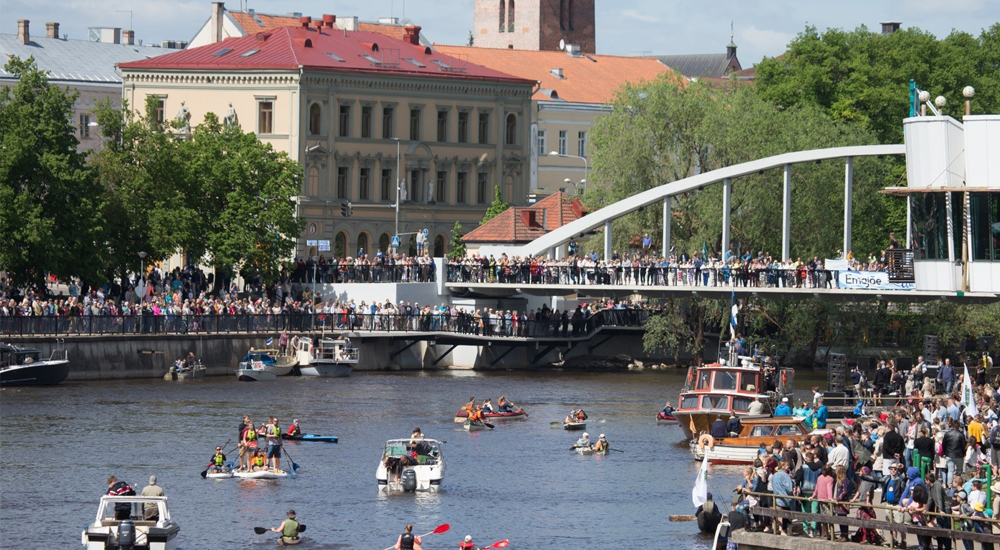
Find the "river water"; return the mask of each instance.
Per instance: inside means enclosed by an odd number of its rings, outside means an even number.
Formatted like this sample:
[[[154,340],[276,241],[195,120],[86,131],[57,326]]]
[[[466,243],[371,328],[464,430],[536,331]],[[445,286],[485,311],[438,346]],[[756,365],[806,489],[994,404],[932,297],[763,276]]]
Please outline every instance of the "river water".
[[[655,426],[654,414],[667,398],[675,402],[684,377],[678,373],[555,373],[446,371],[431,373],[381,374],[357,373],[346,379],[281,378],[268,383],[239,383],[232,377],[173,382],[146,380],[66,383],[52,388],[7,388],[0,391],[0,548],[77,547],[83,526],[93,519],[107,477],[113,474],[141,489],[152,473],[168,495],[171,515],[180,525],[179,547],[185,550],[262,548],[274,546],[272,535],[255,536],[253,526],[276,527],[290,507],[308,527],[302,548],[379,550],[391,545],[408,522],[421,534],[449,522],[451,531],[425,538],[425,549],[452,548],[468,533],[482,546],[508,538],[512,548],[668,548],[702,550],[710,545],[693,523],[670,523],[668,514],[692,514],[691,489],[698,469],[677,426]],[[339,444],[288,442],[286,447],[300,468],[296,477],[272,481],[206,480],[198,476],[217,445],[235,437],[244,412],[255,422],[275,414],[283,427],[298,417],[305,432],[340,436]],[[443,449],[448,468],[440,493],[379,496],[374,475],[385,439],[408,436],[416,425],[428,436],[448,442]],[[494,431],[467,433],[453,419],[455,411],[471,396],[496,398],[503,393],[530,412],[528,420],[500,422]],[[549,426],[578,404],[587,410],[592,439],[603,432],[621,453],[585,458],[567,450],[580,434]],[[739,478],[737,469],[717,468],[710,473],[709,488],[725,503]]]

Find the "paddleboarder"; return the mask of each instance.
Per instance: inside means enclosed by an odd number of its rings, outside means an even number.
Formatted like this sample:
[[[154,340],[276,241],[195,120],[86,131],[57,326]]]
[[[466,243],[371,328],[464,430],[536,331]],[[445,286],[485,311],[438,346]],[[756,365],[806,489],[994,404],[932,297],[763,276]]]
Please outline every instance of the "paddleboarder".
[[[213,473],[220,473],[225,471],[226,456],[223,452],[223,447],[217,446],[214,453],[210,459],[208,469]]]
[[[400,535],[396,543],[393,547],[397,550],[422,550],[422,542],[421,537],[412,535],[413,525],[411,524],[406,525],[404,533]]]
[[[267,456],[270,460],[273,471],[277,472],[280,471],[281,441],[281,431],[279,426],[277,417],[272,417],[266,430]]]
[[[299,537],[299,524],[296,520],[296,512],[290,509],[287,513],[287,519],[284,520],[279,527],[271,529],[271,531],[281,534],[279,541],[280,543],[289,544],[297,544]]]

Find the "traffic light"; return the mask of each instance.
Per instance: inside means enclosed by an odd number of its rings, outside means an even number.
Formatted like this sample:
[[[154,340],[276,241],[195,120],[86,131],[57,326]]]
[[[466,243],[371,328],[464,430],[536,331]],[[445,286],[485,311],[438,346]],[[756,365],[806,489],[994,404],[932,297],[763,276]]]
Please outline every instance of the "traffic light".
[[[346,201],[341,204],[341,213],[343,217],[350,217],[352,214],[353,207],[350,201]]]

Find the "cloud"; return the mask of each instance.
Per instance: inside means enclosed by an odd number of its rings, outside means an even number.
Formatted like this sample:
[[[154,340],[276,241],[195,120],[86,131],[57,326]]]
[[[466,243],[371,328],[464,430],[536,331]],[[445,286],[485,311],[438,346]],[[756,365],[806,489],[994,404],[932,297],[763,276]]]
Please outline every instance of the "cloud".
[[[640,21],[650,23],[656,23],[661,20],[657,17],[649,14],[643,13],[633,9],[626,9],[621,12],[621,15],[626,18],[634,19]]]

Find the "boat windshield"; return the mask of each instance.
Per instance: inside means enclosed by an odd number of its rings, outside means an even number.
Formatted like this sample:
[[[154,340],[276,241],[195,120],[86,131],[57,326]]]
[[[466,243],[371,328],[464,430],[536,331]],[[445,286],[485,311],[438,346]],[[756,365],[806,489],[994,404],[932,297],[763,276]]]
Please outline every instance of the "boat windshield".
[[[696,388],[698,390],[707,390],[710,386],[711,374],[710,370],[705,369],[698,373],[698,378]]]
[[[749,372],[743,372],[740,376],[740,391],[753,392],[757,391],[759,384],[757,383],[758,375],[757,373]]]
[[[417,440],[413,442],[407,439],[402,439],[398,440],[392,440],[386,443],[383,457],[397,457],[417,451],[418,456],[440,456],[440,446],[439,442],[432,440]]]
[[[778,436],[803,435],[808,432],[803,431],[804,429],[804,423],[798,423],[800,424],[782,425],[778,426],[775,435]]]
[[[716,371],[713,384],[713,389],[718,390],[736,390],[737,384],[737,375],[735,372],[727,371]]]
[[[694,409],[698,407],[698,396],[686,396],[681,400],[680,408],[685,409]]]

